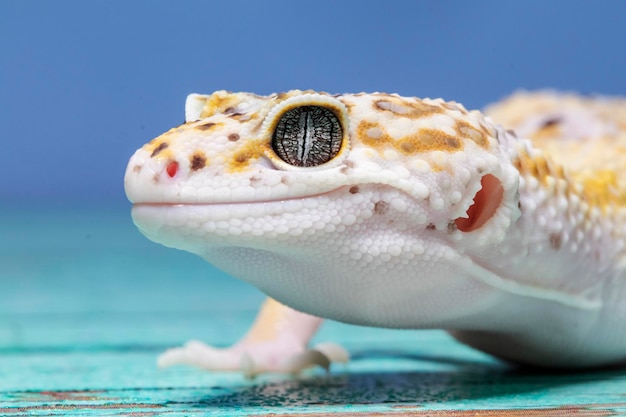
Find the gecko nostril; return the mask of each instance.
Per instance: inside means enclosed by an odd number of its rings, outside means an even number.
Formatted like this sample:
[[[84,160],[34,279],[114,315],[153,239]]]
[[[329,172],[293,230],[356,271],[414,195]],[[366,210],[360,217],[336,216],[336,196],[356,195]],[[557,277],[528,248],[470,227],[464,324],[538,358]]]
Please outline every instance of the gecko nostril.
[[[176,161],[172,161],[168,163],[166,167],[166,171],[169,177],[173,178],[177,173],[178,171],[179,165]]]

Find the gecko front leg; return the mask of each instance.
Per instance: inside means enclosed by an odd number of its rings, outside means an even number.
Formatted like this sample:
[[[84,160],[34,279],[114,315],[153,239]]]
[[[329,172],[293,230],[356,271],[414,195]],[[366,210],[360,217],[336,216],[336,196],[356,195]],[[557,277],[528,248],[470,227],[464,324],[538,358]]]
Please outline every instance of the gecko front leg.
[[[190,341],[183,346],[167,350],[158,359],[158,366],[163,367],[182,364],[214,371],[241,371],[249,378],[265,372],[275,372],[296,374],[307,368],[318,366],[328,370],[332,362],[346,363],[349,359],[349,354],[341,346],[331,343],[323,343],[309,349],[308,344],[322,322],[321,318],[306,314],[292,309],[269,297],[263,304],[250,330],[239,342],[228,348],[216,348],[195,340]]]

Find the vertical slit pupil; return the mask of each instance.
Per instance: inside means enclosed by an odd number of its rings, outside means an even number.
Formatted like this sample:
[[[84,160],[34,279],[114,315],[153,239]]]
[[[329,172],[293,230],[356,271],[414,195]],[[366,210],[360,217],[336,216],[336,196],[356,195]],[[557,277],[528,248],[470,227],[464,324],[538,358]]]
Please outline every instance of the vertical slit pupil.
[[[305,105],[291,109],[282,114],[273,133],[272,140],[272,147],[275,152],[282,160],[291,165],[301,167],[312,167],[326,163],[336,156],[341,148],[343,137],[343,129],[336,114],[330,109],[325,107]]]

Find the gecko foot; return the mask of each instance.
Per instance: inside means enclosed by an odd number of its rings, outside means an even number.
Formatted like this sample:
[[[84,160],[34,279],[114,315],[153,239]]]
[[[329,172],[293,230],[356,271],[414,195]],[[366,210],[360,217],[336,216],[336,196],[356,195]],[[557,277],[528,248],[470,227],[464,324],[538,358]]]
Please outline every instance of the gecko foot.
[[[332,362],[347,363],[349,359],[349,353],[342,347],[333,343],[323,343],[309,349],[291,345],[268,342],[250,344],[244,343],[239,343],[224,349],[212,347],[199,341],[188,341],[184,346],[170,349],[160,355],[157,362],[159,367],[167,367],[175,365],[188,365],[211,371],[241,371],[247,378],[252,378],[259,374],[266,372],[272,372],[296,374],[305,369],[318,366],[328,370]]]

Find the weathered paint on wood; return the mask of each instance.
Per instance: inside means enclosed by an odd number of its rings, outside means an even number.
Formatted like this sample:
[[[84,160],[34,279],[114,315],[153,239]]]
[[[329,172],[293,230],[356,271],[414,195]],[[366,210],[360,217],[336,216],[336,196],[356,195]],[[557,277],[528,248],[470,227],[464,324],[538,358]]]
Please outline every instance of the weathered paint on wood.
[[[157,369],[154,362],[159,351],[197,337],[216,345],[226,346],[244,332],[262,295],[243,284],[224,276],[195,257],[153,245],[136,233],[125,210],[100,209],[65,211],[26,209],[1,212],[0,244],[0,415],[44,415],[48,416],[101,415],[167,416],[210,415],[246,416],[274,414],[308,416],[312,415],[353,416],[371,415],[454,416],[603,416],[626,415],[626,370],[615,369],[583,373],[543,373],[514,368],[458,344],[441,331],[414,332],[362,328],[333,323],[327,323],[316,340],[332,340],[344,344],[355,356],[347,369],[336,367],[329,376],[317,370],[298,380],[273,374],[250,382],[237,374],[203,372],[189,368]]]

